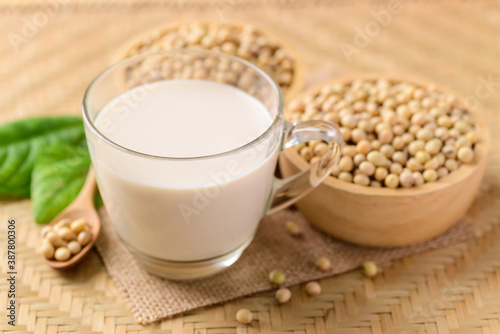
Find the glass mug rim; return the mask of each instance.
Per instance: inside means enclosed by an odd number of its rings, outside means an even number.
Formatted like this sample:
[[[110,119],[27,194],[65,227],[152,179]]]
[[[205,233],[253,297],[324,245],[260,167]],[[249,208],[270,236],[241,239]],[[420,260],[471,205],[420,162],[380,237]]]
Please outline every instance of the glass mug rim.
[[[284,98],[280,87],[274,79],[264,71],[255,65],[248,61],[238,57],[220,52],[210,50],[198,49],[174,49],[170,50],[166,50],[142,53],[122,60],[108,67],[97,75],[91,82],[85,92],[82,104],[83,118],[93,133],[101,140],[121,151],[134,155],[146,158],[170,161],[185,161],[217,158],[232,155],[252,147],[259,143],[272,133],[282,120],[284,111]],[[109,138],[96,127],[95,122],[91,117],[88,105],[88,101],[96,84],[107,75],[126,63],[133,62],[141,58],[146,58],[157,55],[180,54],[201,54],[208,55],[231,59],[251,68],[268,81],[273,88],[278,96],[278,110],[271,124],[258,137],[243,145],[223,152],[208,155],[187,157],[171,157],[145,153],[131,149],[117,143]],[[143,86],[139,85],[130,89]]]

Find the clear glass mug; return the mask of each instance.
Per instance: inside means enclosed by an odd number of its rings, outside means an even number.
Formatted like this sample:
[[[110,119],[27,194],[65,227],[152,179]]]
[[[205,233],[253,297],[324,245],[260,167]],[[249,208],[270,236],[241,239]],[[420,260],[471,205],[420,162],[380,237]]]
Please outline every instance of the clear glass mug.
[[[83,115],[86,134],[92,162],[105,206],[118,235],[140,263],[151,273],[171,279],[191,279],[211,275],[229,266],[237,260],[253,238],[261,218],[292,204],[323,181],[339,159],[342,140],[339,130],[334,124],[324,121],[306,121],[293,124],[283,120],[284,101],[280,88],[267,74],[253,64],[229,55],[203,50],[172,50],[139,55],[125,60],[105,70],[88,87],[83,100]],[[258,138],[224,153],[190,158],[177,158],[150,155],[135,151],[109,139],[114,124],[96,124],[100,113],[106,105],[125,92],[136,89],[125,109],[113,111],[126,118],[140,102],[148,98],[148,89],[165,80],[178,79],[208,80],[234,86],[259,100],[273,119],[272,124]],[[274,176],[278,155],[281,150],[312,140],[322,140],[328,144],[328,149],[308,170],[287,179],[279,179]],[[232,126],[241,127],[246,124],[235,124]]]

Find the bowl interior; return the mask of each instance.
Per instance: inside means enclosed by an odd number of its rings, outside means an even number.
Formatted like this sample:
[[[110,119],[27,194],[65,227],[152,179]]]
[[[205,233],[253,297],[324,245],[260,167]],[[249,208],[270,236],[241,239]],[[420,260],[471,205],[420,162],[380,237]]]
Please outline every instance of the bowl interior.
[[[351,193],[385,197],[394,197],[421,194],[434,191],[438,189],[443,189],[470,176],[477,168],[480,163],[487,158],[490,142],[490,136],[488,128],[486,124],[477,111],[466,109],[473,117],[476,123],[477,132],[480,137],[478,142],[474,145],[474,158],[472,162],[467,164],[461,164],[459,168],[448,175],[433,182],[426,183],[417,187],[392,189],[383,187],[383,188],[368,187],[357,185],[356,184],[342,181],[332,176],[328,176],[322,184],[346,191]],[[306,96],[317,93],[325,86],[337,83],[349,84],[358,79],[371,80],[376,80],[380,78],[385,78],[392,82],[409,82],[419,86],[425,87],[430,84],[419,80],[398,78],[376,75],[365,75],[363,76],[349,77],[328,81],[311,88],[294,97],[291,101],[303,99]],[[298,169],[302,171],[309,167],[309,163],[298,154],[297,150],[290,148],[284,152],[284,157],[288,160]],[[449,89],[442,87],[437,87],[437,90],[446,93],[452,94],[464,105],[459,95]],[[285,110],[285,119],[289,112]]]

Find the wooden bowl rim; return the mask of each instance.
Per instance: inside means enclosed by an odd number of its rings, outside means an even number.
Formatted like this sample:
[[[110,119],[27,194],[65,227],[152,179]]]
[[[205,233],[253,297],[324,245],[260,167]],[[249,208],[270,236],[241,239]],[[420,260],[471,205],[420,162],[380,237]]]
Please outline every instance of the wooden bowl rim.
[[[135,45],[140,44],[147,40],[151,41],[160,36],[168,32],[179,28],[180,26],[191,23],[196,23],[205,25],[231,26],[241,29],[247,25],[253,25],[258,32],[265,36],[277,41],[282,45],[293,55],[295,62],[295,66],[293,66],[294,73],[292,78],[292,82],[288,88],[283,94],[286,99],[298,94],[305,84],[306,69],[304,60],[302,56],[292,44],[267,27],[263,27],[252,22],[241,21],[241,22],[226,21],[222,22],[205,20],[192,21],[184,20],[180,20],[172,23],[161,24],[135,34],[124,41],[112,55],[110,58],[110,66],[128,58],[127,51],[131,50]],[[276,83],[281,88],[280,84]],[[251,62],[245,59],[243,60]]]
[[[477,110],[466,110],[474,117],[478,134],[480,138],[479,142],[475,144],[473,162],[468,164],[462,164],[459,168],[448,175],[436,181],[427,183],[417,187],[392,189],[388,188],[384,188],[366,187],[343,181],[329,175],[323,182],[323,184],[342,191],[360,195],[387,197],[417,196],[436,191],[446,189],[454,184],[470,177],[482,164],[487,158],[490,142],[490,134],[487,126]],[[324,81],[307,89],[292,97],[290,101],[300,100],[306,96],[320,91],[324,86],[339,83],[351,83],[355,80],[371,80],[386,79],[392,82],[400,82],[405,81],[421,87],[426,87],[430,85],[435,85],[437,90],[444,93],[451,94],[462,104],[465,105],[460,95],[450,89],[434,83],[425,80],[384,75],[370,74],[363,74],[361,75],[352,75]],[[297,151],[290,149],[284,152],[285,158],[297,168],[302,171],[309,167],[309,163],[305,162],[299,155]],[[285,119],[288,112],[285,107]]]

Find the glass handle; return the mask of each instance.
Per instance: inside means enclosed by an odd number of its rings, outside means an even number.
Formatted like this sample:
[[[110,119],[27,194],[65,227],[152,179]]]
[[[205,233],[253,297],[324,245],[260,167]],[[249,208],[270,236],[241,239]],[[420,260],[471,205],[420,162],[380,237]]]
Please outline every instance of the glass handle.
[[[310,164],[309,168],[293,176],[283,179],[274,178],[272,191],[266,216],[280,210],[294,203],[307,194],[322,182],[330,173],[339,160],[341,155],[341,149],[343,142],[340,132],[337,126],[330,122],[319,120],[312,120],[294,123],[286,122],[285,127],[285,138],[283,149],[287,149],[298,144],[314,140],[322,140],[327,144],[327,148],[323,154],[318,159],[314,159]]]

